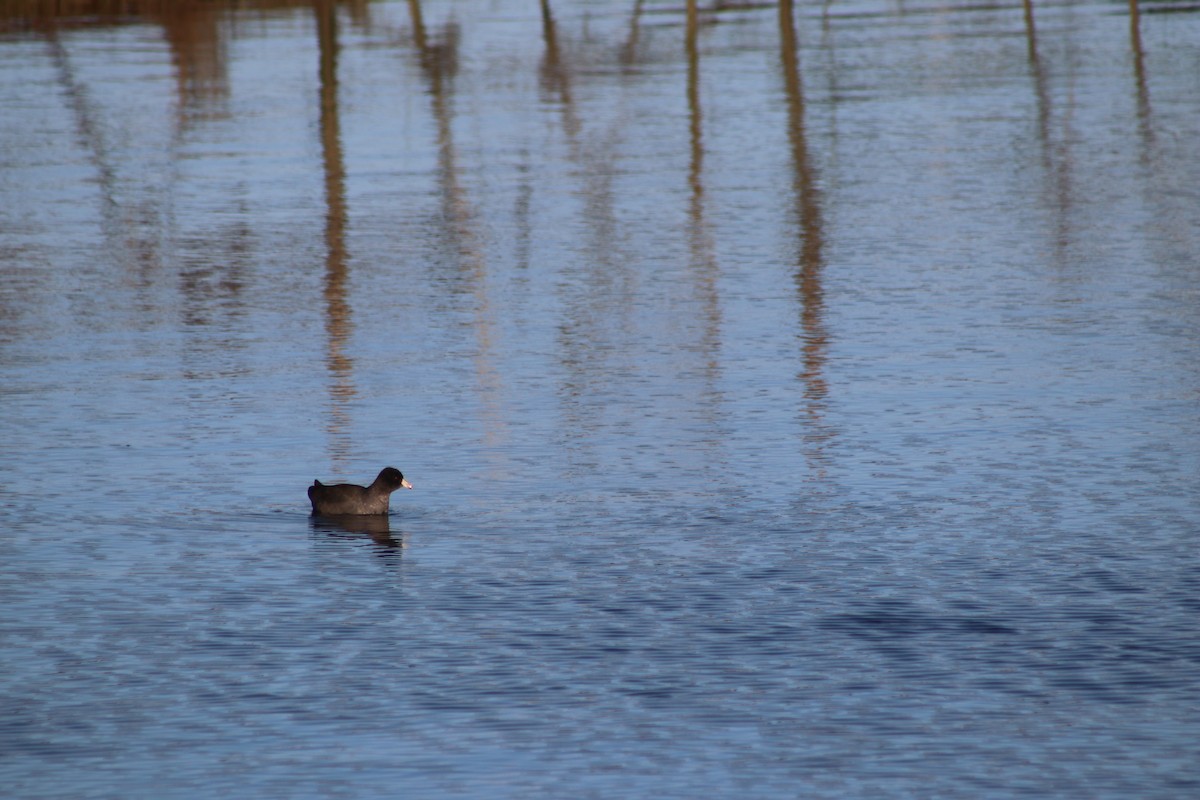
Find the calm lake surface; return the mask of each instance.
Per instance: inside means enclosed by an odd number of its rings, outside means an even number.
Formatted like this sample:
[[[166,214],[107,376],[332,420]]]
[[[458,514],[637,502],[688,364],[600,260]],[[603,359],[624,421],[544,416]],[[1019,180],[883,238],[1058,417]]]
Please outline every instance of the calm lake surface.
[[[0,4],[0,787],[16,798],[371,797],[1195,797],[1200,788],[1200,10],[1186,2],[829,2],[824,4],[611,2],[73,2]],[[396,494],[387,520],[311,520],[305,490],[312,480],[367,482],[386,464],[399,467],[417,488]]]

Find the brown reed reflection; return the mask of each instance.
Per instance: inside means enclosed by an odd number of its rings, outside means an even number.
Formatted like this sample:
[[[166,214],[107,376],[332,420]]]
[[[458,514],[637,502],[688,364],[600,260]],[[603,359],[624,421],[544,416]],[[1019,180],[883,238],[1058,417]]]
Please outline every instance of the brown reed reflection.
[[[226,10],[209,3],[184,3],[166,5],[156,16],[171,50],[179,101],[178,112],[181,128],[192,118],[218,116],[222,113],[229,96],[229,85],[224,42],[220,34],[219,22]]]
[[[589,306],[599,294],[588,291],[586,296],[570,301],[567,314],[559,325],[559,342],[563,352],[562,362],[568,376],[560,392],[567,443],[572,449],[586,441],[581,434],[594,418],[580,400],[589,394],[590,365],[600,336],[598,332],[587,327],[594,315]],[[570,73],[563,54],[556,22],[549,0],[540,0],[541,24],[543,51],[539,66],[539,89],[544,101],[554,105],[559,111],[563,131],[566,137],[572,162],[578,164],[582,161],[579,139],[581,125],[574,107]],[[596,193],[590,190],[586,194],[588,205],[595,203]]]
[[[1057,147],[1053,138],[1051,126],[1053,110],[1046,78],[1039,53],[1033,0],[1022,0],[1026,33],[1027,51],[1037,108],[1037,133],[1042,156],[1042,168],[1049,184],[1047,192],[1055,221],[1055,249],[1061,261],[1071,241],[1070,224],[1070,211],[1072,204],[1072,186],[1067,145],[1071,138],[1069,131],[1063,134],[1063,144]],[[1069,113],[1065,122],[1069,124]]]
[[[689,247],[703,314],[701,353],[705,360],[704,373],[709,384],[708,395],[716,396],[715,383],[719,370],[718,354],[722,320],[718,284],[719,270],[712,238],[705,214],[705,198],[703,178],[704,147],[703,140],[703,117],[700,95],[700,63],[698,41],[699,25],[697,0],[687,0],[685,46],[687,58],[687,104],[689,112],[689,141],[690,157],[688,181],[691,192],[688,211],[689,227]]]
[[[543,42],[543,55],[539,69],[540,89],[548,95],[555,97],[562,112],[563,126],[568,139],[574,144],[580,132],[580,123],[575,111],[571,90],[570,72],[564,61],[556,24],[549,0],[540,0]]]
[[[1130,45],[1134,75],[1135,95],[1139,130],[1145,151],[1151,150],[1154,145],[1154,133],[1151,121],[1151,104],[1145,65],[1145,54],[1141,37],[1141,24],[1139,0],[1129,0],[1130,26]]]
[[[614,189],[616,146],[625,121],[619,114],[605,121],[609,124],[584,131],[573,89],[576,70],[572,60],[571,42],[561,34],[549,0],[540,0],[543,52],[539,67],[539,87],[544,103],[557,111],[567,148],[568,158],[582,184],[579,194],[584,205],[581,220],[586,236],[587,263],[569,269],[580,273],[565,291],[564,310],[559,328],[560,359],[567,375],[560,390],[565,436],[571,441],[584,441],[580,434],[598,422],[588,399],[609,390],[606,359],[620,356],[624,348],[610,346],[614,331],[621,330],[634,304],[632,278],[626,256],[621,250],[616,195]]]
[[[1139,160],[1144,173],[1144,194],[1148,205],[1152,207],[1155,223],[1162,229],[1162,235],[1153,238],[1152,243],[1160,263],[1169,263],[1174,257],[1171,251],[1177,248],[1193,252],[1200,251],[1200,243],[1196,242],[1195,210],[1191,191],[1163,191],[1181,179],[1187,183],[1187,178],[1173,173],[1166,161],[1156,133],[1156,121],[1151,99],[1150,80],[1146,66],[1146,54],[1141,35],[1141,12],[1139,0],[1129,0],[1130,25],[1129,30],[1137,130],[1140,150]]]
[[[140,2],[128,0],[34,0],[27,2],[8,0],[0,3],[0,32],[25,30],[52,31],[153,22],[159,25],[170,48],[177,86],[180,119],[210,114],[228,99],[229,89],[225,49],[219,22],[228,12],[224,4],[195,0]],[[290,5],[303,5],[305,0],[291,0]]]
[[[90,101],[86,88],[76,75],[68,53],[59,36],[57,26],[48,25],[42,29],[56,69],[58,83],[62,86],[64,96],[68,99],[80,139],[87,151],[88,159],[97,173],[101,202],[100,210],[103,230],[110,247],[122,253],[125,249],[124,225],[116,195],[116,174],[107,140]]]
[[[311,5],[311,0],[240,0],[236,3],[207,0],[4,0],[0,5],[0,32],[35,30],[49,24],[62,28],[102,27],[128,23],[145,19],[161,21],[173,15],[202,27],[204,16],[224,14],[229,6],[263,12],[306,8]],[[351,6],[360,6],[364,0],[354,0]]]
[[[702,117],[699,90],[699,59],[697,38],[699,26],[697,7],[697,0],[687,0],[685,47],[687,59],[687,86],[686,91],[689,114],[689,138],[690,150],[689,181],[693,202],[690,216],[697,221],[702,218],[703,206],[702,200],[703,192],[701,177],[703,166]]]
[[[58,81],[68,102],[86,158],[96,173],[99,196],[99,216],[107,256],[131,275],[136,275],[139,287],[151,283],[150,276],[161,266],[165,207],[169,204],[164,199],[162,185],[148,179],[144,171],[137,172],[137,181],[124,180],[119,167],[119,143],[109,142],[103,106],[94,102],[85,79],[79,75],[52,19],[40,29],[55,66]]]
[[[638,46],[640,38],[640,21],[644,4],[643,0],[636,0],[632,12],[627,36],[620,49],[619,62],[626,71],[631,69],[636,65],[638,54]]]
[[[1039,55],[1036,27],[1032,0],[1022,0],[1024,22],[1025,26],[1027,57],[1034,86],[1038,118],[1038,136],[1043,145],[1043,152],[1047,152],[1049,104],[1045,74]]]
[[[207,62],[218,61],[215,12],[186,3],[149,19],[161,23],[171,50],[179,99],[174,124],[155,125],[156,119],[144,122],[146,140],[158,146],[137,148],[135,157],[124,141],[112,141],[114,110],[97,101],[88,86],[88,76],[77,69],[68,46],[76,37],[62,37],[60,25],[78,28],[78,20],[49,13],[34,20],[39,34],[45,39],[58,79],[75,120],[79,141],[95,174],[99,201],[97,210],[104,239],[106,262],[119,266],[131,279],[141,295],[137,309],[151,309],[156,301],[149,296],[167,264],[177,269],[181,322],[188,327],[207,326],[223,314],[226,321],[242,311],[241,294],[251,268],[249,253],[252,232],[243,198],[232,197],[230,213],[219,224],[219,231],[201,243],[190,237],[177,237],[174,216],[178,179],[171,169],[160,168],[172,162],[193,108],[202,106],[200,81],[182,78],[191,66],[203,62],[205,74],[223,75],[225,70]],[[93,26],[131,24],[129,16],[98,17],[87,20]],[[190,376],[204,371],[187,367],[183,374]],[[88,68],[95,69],[95,61],[89,59]]]
[[[494,445],[507,440],[507,422],[500,405],[504,384],[495,363],[495,325],[488,285],[488,265],[475,214],[467,192],[461,182],[457,151],[453,129],[453,78],[458,69],[459,29],[455,22],[444,23],[437,37],[429,36],[419,0],[408,0],[410,22],[421,71],[425,79],[435,125],[438,153],[438,178],[441,194],[445,237],[455,252],[462,279],[471,291],[475,316],[473,327],[476,339],[473,362],[484,422],[485,442]],[[504,468],[498,463],[495,467],[498,475]],[[490,453],[500,453],[499,449],[491,448]]]
[[[339,49],[336,1],[332,0],[313,0],[319,51],[320,111],[319,121],[326,206],[325,233],[326,252],[324,296],[325,300],[327,345],[326,364],[331,379],[330,394],[331,407],[327,429],[330,439],[330,453],[335,466],[348,464],[351,454],[349,405],[356,394],[353,378],[354,360],[346,351],[353,331],[352,311],[347,299],[348,272],[345,239],[347,212],[345,197],[345,171],[341,139],[337,73]]]
[[[474,214],[466,193],[460,181],[457,151],[453,131],[453,109],[450,101],[453,91],[453,78],[458,68],[459,28],[453,21],[445,24],[436,37],[431,37],[426,28],[420,0],[408,0],[413,39],[421,72],[425,80],[436,130],[439,183],[443,206],[443,219],[448,223],[445,233],[461,258],[460,265],[467,267],[466,276],[476,283],[483,269],[483,256],[474,227]]]
[[[788,139],[791,151],[793,171],[792,191],[799,242],[795,280],[801,306],[802,368],[799,377],[804,386],[802,416],[808,430],[803,439],[810,446],[805,453],[819,476],[823,475],[825,456],[822,449],[833,433],[824,422],[828,386],[825,374],[828,346],[828,336],[824,321],[824,291],[822,283],[824,238],[822,213],[817,175],[809,150],[805,121],[805,100],[800,68],[792,0],[780,0],[778,8],[781,66],[787,100]]]
[[[580,399],[588,394],[587,388],[589,371],[584,367],[588,361],[588,348],[597,338],[593,332],[582,329],[591,314],[584,309],[572,308],[559,325],[559,342],[563,352],[562,363],[568,375],[560,392],[567,443],[571,451],[585,440],[579,433],[586,428],[591,417],[587,409],[582,407]],[[552,103],[559,109],[562,127],[567,139],[573,162],[579,163],[578,138],[580,127],[573,105],[569,70],[564,63],[557,27],[549,0],[540,0],[541,26],[543,49],[539,65],[539,91],[544,102]]]

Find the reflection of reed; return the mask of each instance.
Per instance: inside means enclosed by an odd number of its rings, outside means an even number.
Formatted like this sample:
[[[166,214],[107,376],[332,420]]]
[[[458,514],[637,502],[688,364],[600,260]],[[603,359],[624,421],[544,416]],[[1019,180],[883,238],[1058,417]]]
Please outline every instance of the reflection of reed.
[[[572,69],[559,35],[549,1],[541,0],[544,48],[540,71],[542,90],[550,96],[559,110],[572,162],[578,165],[586,183],[583,194],[586,207],[586,219],[592,238],[592,253],[598,273],[607,282],[615,273],[614,244],[617,240],[617,223],[612,185],[614,171],[611,154],[611,145],[622,122],[619,116],[612,120],[613,126],[606,140],[602,139],[597,146],[585,141],[572,86]]]
[[[1038,136],[1042,145],[1044,158],[1049,160],[1049,101],[1045,76],[1039,54],[1035,21],[1032,0],[1022,0],[1026,33],[1027,55],[1034,86],[1038,118]]]
[[[331,377],[331,411],[328,429],[333,460],[344,463],[349,460],[351,451],[349,436],[350,418],[347,406],[356,394],[352,378],[354,361],[346,352],[353,329],[350,306],[347,301],[347,270],[345,240],[346,217],[344,164],[340,135],[337,70],[338,54],[337,10],[335,0],[314,0],[320,59],[320,124],[326,203],[326,271],[324,292],[326,305],[326,328],[328,341],[327,368]]]
[[[1151,106],[1145,64],[1145,56],[1140,33],[1140,9],[1138,0],[1129,0],[1130,20],[1130,43],[1133,63],[1139,131],[1146,149],[1153,149],[1154,137],[1151,121]]]
[[[797,39],[793,15],[792,0],[780,0],[778,11],[779,18],[781,64],[787,98],[788,135],[793,165],[793,193],[800,238],[797,272],[795,277],[801,304],[801,319],[803,366],[799,377],[804,385],[804,415],[810,430],[804,440],[814,445],[809,456],[819,463],[823,460],[823,443],[833,435],[823,424],[828,387],[823,368],[827,359],[828,337],[824,324],[824,296],[822,283],[823,259],[823,227],[817,176],[810,157],[805,126],[805,102],[799,64]]]
[[[451,105],[452,79],[457,71],[459,39],[457,26],[452,23],[444,26],[441,36],[434,39],[428,35],[419,0],[408,0],[413,36],[422,73],[426,79],[436,130],[439,178],[443,205],[443,218],[448,224],[447,237],[455,246],[472,279],[477,279],[483,269],[483,260],[474,227],[473,213],[465,191],[459,181],[459,170],[453,130],[453,113]]]
[[[599,422],[592,400],[611,389],[606,378],[605,360],[623,351],[605,339],[612,329],[624,330],[633,305],[630,290],[632,279],[621,251],[613,183],[615,172],[612,148],[624,121],[619,113],[611,118],[611,127],[599,137],[585,138],[573,89],[573,68],[570,49],[564,46],[549,0],[541,0],[543,51],[539,72],[543,101],[558,110],[570,160],[584,184],[580,193],[584,205],[582,220],[588,235],[587,256],[577,280],[571,282],[559,334],[562,351],[561,361],[567,376],[561,388],[565,435],[571,443],[582,440],[580,434]]]
[[[1143,184],[1147,207],[1152,208],[1153,223],[1160,228],[1162,234],[1151,239],[1156,249],[1173,242],[1157,255],[1160,263],[1170,263],[1175,257],[1176,247],[1184,247],[1195,253],[1195,213],[1191,191],[1164,191],[1164,187],[1172,187],[1180,179],[1187,182],[1186,173],[1173,174],[1163,159],[1156,131],[1146,67],[1146,54],[1142,42],[1139,0],[1129,0],[1130,26],[1130,48],[1132,60],[1138,135],[1140,142],[1139,160],[1144,171]]]
[[[202,116],[212,107],[218,108],[229,96],[229,88],[225,57],[218,21],[223,11],[208,3],[179,3],[166,6],[158,16],[165,37],[171,48],[179,100],[178,112],[181,124],[193,117]]]
[[[154,21],[161,25],[164,37],[170,48],[179,98],[180,117],[192,116],[205,107],[228,98],[229,86],[219,20],[228,11],[207,0],[161,0],[154,2],[83,0],[34,0],[30,2],[10,2],[0,2],[0,31],[23,24],[42,30],[54,31],[57,27],[108,26]],[[301,5],[300,0],[293,0],[293,5]]]
[[[710,382],[709,394],[716,394],[713,386],[718,368],[717,352],[720,340],[721,313],[717,283],[719,270],[705,214],[703,174],[703,119],[700,95],[697,0],[688,0],[686,13],[687,101],[689,112],[689,137],[690,149],[689,184],[691,190],[689,208],[689,242],[693,267],[696,271],[703,310],[704,328],[702,339],[702,352],[706,359],[704,371]]]
[[[157,17],[176,12],[192,13],[201,12],[215,4],[210,0],[4,0],[0,5],[0,23],[14,27],[20,24],[35,24],[55,20],[76,26],[124,24],[139,17]],[[261,10],[300,8],[308,6],[312,0],[242,0],[234,5]]]
[[[474,298],[476,346],[474,364],[484,422],[485,441],[494,444],[506,438],[507,425],[497,403],[503,389],[499,373],[495,365],[494,324],[488,287],[488,270],[473,211],[466,192],[459,179],[451,100],[453,92],[452,76],[457,72],[459,39],[457,26],[452,23],[444,26],[442,35],[433,41],[428,34],[419,0],[408,0],[410,20],[421,69],[427,83],[437,134],[439,183],[441,188],[446,239],[453,245],[465,278],[469,282]]]
[[[700,178],[703,166],[702,117],[699,94],[698,16],[696,0],[687,0],[685,45],[687,60],[687,103],[689,111],[689,138],[691,155],[689,181],[692,191],[694,210],[701,210],[702,184]]]
[[[88,160],[96,171],[100,198],[99,211],[104,241],[113,262],[132,273],[137,273],[143,286],[149,283],[148,274],[162,266],[163,219],[169,204],[162,196],[164,189],[147,187],[141,190],[142,196],[130,196],[130,190],[122,191],[122,186],[133,182],[118,173],[117,158],[106,137],[106,127],[103,123],[103,108],[92,103],[85,83],[77,76],[68,52],[60,38],[56,27],[52,23],[42,31],[49,46],[59,81],[73,113],[80,140],[87,150]],[[134,171],[139,180],[148,175],[159,176],[151,170]]]
[[[1058,251],[1064,251],[1069,243],[1069,210],[1071,206],[1071,183],[1064,143],[1062,152],[1058,152],[1052,140],[1051,129],[1052,106],[1038,47],[1034,11],[1032,0],[1022,0],[1026,30],[1027,50],[1037,106],[1037,129],[1042,155],[1043,169],[1052,185],[1050,192],[1056,220],[1055,240]]]
[[[619,61],[624,69],[629,70],[636,64],[639,39],[640,35],[640,21],[643,5],[643,0],[636,0],[631,16],[628,35],[620,50]]]
[[[562,111],[564,130],[573,143],[580,131],[580,124],[575,113],[571,90],[570,74],[563,59],[556,25],[549,0],[540,0],[544,48],[540,71],[541,87],[547,94],[556,95]]]
[[[120,113],[92,101],[86,85],[76,73],[70,54],[60,37],[56,18],[43,19],[43,31],[65,95],[73,111],[81,143],[97,175],[100,226],[108,260],[129,276],[135,276],[138,291],[152,290],[165,266],[176,267],[182,301],[180,308],[183,323],[189,327],[210,325],[219,311],[232,316],[238,312],[248,261],[246,254],[251,231],[245,221],[244,206],[235,198],[229,223],[197,247],[197,239],[178,236],[174,194],[179,182],[177,150],[187,115],[185,106],[194,105],[190,92],[199,91],[191,82],[178,82],[179,110],[172,138],[161,142],[162,150],[151,147],[155,136],[167,133],[151,119],[139,121],[138,148],[124,141],[110,142],[112,131],[120,128],[109,121]],[[215,47],[198,44],[199,39],[211,42],[216,26],[207,12],[199,23],[180,12],[171,15],[170,25],[193,32],[187,35],[168,35],[173,61],[181,72],[184,64],[215,57]],[[146,299],[140,309],[154,302]]]
[[[80,138],[87,147],[91,164],[97,170],[101,201],[101,212],[104,234],[110,245],[119,245],[118,250],[124,250],[123,224],[116,196],[116,174],[102,129],[96,119],[87,96],[86,89],[77,79],[68,54],[58,35],[56,27],[50,26],[44,31],[65,97],[69,99]]]

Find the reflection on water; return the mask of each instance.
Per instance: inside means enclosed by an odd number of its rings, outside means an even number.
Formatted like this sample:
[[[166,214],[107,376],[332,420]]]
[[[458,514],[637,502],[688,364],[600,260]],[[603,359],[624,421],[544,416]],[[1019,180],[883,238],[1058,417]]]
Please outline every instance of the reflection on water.
[[[1153,129],[1149,122],[1151,114],[1150,99],[1145,64],[1145,54],[1142,44],[1139,0],[1129,0],[1130,26],[1130,48],[1133,58],[1135,92],[1136,96],[1138,117],[1140,124],[1139,132],[1148,144],[1152,143]]]
[[[345,465],[351,456],[351,445],[347,431],[349,420],[347,405],[354,400],[353,359],[347,352],[353,327],[350,307],[347,301],[347,258],[345,240],[346,216],[345,181],[338,102],[338,42],[336,6],[333,0],[322,0],[314,4],[320,56],[320,126],[325,185],[326,215],[325,237],[326,247],[325,291],[328,345],[328,367],[331,383],[331,405],[328,424],[335,470]]]
[[[549,0],[529,2],[44,2],[0,4],[0,548],[3,785],[17,797],[167,794],[506,796],[1001,796],[1178,797],[1196,784],[1200,473],[1200,320],[1196,50],[1200,15],[1176,3],[897,5]],[[310,518],[304,492],[315,474],[368,475],[394,462],[422,485],[384,517]]]
[[[797,256],[796,284],[800,295],[803,366],[800,377],[804,385],[804,402],[802,413],[810,432],[805,435],[806,456],[818,463],[813,470],[819,475],[822,445],[833,433],[823,424],[823,406],[828,389],[823,370],[828,344],[823,320],[824,306],[821,273],[823,268],[821,215],[819,182],[809,152],[805,129],[805,105],[792,3],[788,0],[779,2],[780,56],[787,101],[788,139],[792,152],[794,176],[793,189],[797,232],[800,239]]]
[[[346,535],[353,541],[360,535],[366,535],[375,544],[385,548],[400,549],[404,547],[403,538],[399,532],[393,533],[388,515],[336,515],[334,516],[314,516],[310,518],[312,529],[316,532],[322,532],[336,537]]]
[[[686,88],[689,123],[689,156],[688,181],[690,192],[688,219],[689,271],[695,275],[690,281],[698,301],[699,325],[697,355],[703,362],[699,369],[704,377],[700,392],[705,399],[702,404],[709,409],[720,408],[720,394],[717,380],[720,370],[718,352],[721,330],[721,310],[718,285],[720,272],[710,226],[706,217],[703,168],[704,148],[700,84],[699,15],[696,0],[689,0],[686,10],[686,27],[685,42],[687,61],[687,77]],[[709,413],[705,424],[716,425],[715,415]]]

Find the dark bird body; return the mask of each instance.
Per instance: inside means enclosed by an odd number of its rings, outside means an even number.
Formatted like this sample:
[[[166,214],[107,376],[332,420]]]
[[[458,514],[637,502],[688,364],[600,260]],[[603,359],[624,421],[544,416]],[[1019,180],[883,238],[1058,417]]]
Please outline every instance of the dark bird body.
[[[351,484],[324,485],[317,479],[308,490],[308,496],[312,504],[312,514],[323,516],[358,515],[387,515],[391,493],[400,488],[413,488],[398,469],[389,467],[382,470],[372,484],[367,487]]]

